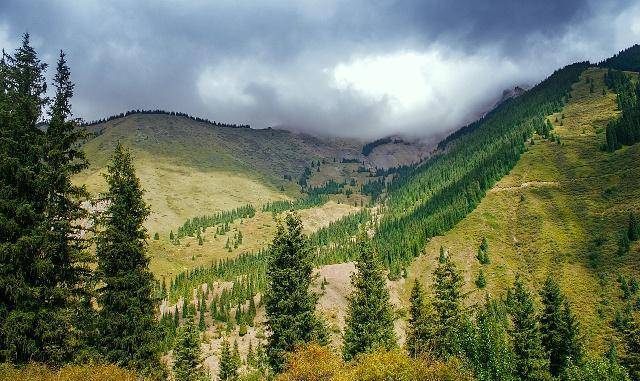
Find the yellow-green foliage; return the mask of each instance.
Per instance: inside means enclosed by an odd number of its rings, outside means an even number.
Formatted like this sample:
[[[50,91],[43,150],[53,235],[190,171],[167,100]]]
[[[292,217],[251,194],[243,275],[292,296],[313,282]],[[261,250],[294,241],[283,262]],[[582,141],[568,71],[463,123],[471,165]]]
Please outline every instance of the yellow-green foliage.
[[[470,375],[462,371],[459,365],[454,361],[447,363],[426,358],[416,359],[411,358],[403,350],[381,351],[359,356],[352,361],[345,364],[338,355],[326,347],[313,344],[293,352],[288,360],[285,371],[276,378],[280,381],[458,381],[473,380]]]
[[[0,381],[100,381],[141,381],[146,380],[130,370],[125,370],[114,365],[68,365],[58,370],[55,370],[39,364],[30,364],[20,368],[17,368],[9,364],[0,364]]]
[[[637,259],[639,244],[632,245],[631,252],[624,256],[616,256],[617,243],[626,227],[629,210],[640,210],[640,143],[609,154],[599,149],[604,142],[604,128],[611,119],[617,117],[615,95],[607,91],[603,96],[605,70],[591,68],[584,72],[580,81],[573,86],[572,97],[562,111],[548,117],[555,127],[553,133],[559,137],[561,144],[535,136],[535,145],[529,145],[514,169],[490,191],[475,210],[444,236],[432,239],[425,248],[425,255],[416,260],[410,270],[410,278],[418,277],[429,285],[441,244],[464,273],[469,304],[480,302],[487,291],[495,296],[501,295],[513,281],[515,273],[520,272],[533,289],[539,289],[548,273],[555,274],[579,319],[588,349],[594,352],[604,352],[608,347],[605,340],[614,334],[610,324],[616,308],[622,303],[616,278],[618,273],[639,277],[640,269]],[[483,266],[475,257],[483,236],[488,240],[491,264]],[[488,282],[485,289],[479,291],[474,283],[482,266]],[[593,79],[595,91],[590,93],[587,76]]]

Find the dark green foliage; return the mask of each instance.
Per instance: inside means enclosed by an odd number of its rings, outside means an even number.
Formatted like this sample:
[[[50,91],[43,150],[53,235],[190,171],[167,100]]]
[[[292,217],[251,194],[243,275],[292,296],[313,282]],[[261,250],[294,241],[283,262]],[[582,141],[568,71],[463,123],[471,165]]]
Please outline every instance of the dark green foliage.
[[[562,294],[558,285],[550,275],[546,280],[541,293],[543,308],[540,319],[540,328],[542,336],[542,342],[545,349],[549,356],[549,364],[552,375],[557,376],[572,362],[579,363],[582,359],[582,346],[579,340],[577,322],[571,311],[567,301]]]
[[[482,289],[486,287],[487,281],[482,268],[481,268],[479,272],[478,276],[475,282],[476,286],[480,289]]]
[[[529,291],[525,289],[524,285],[518,275],[515,282],[510,305],[510,313],[512,321],[512,327],[511,334],[514,347],[515,363],[515,374],[518,380],[530,381],[549,380],[550,376],[548,369],[549,362],[543,349],[539,327],[535,314],[535,309],[532,297]]]
[[[508,333],[509,320],[504,305],[497,301],[491,300],[487,298],[484,308],[479,311],[476,320],[476,331],[473,355],[471,357],[477,380],[482,381],[514,381],[518,379],[515,376],[515,368],[513,348]]]
[[[60,55],[54,80],[55,95],[52,101],[46,97],[46,84],[44,75],[47,65],[40,62],[34,49],[30,46],[29,35],[25,33],[22,43],[13,56],[3,53],[0,62],[0,360],[13,362],[42,361],[56,366],[70,360],[74,352],[88,337],[77,329],[85,322],[78,321],[77,317],[90,315],[81,302],[87,299],[90,288],[88,263],[91,259],[85,251],[86,243],[78,234],[81,229],[75,221],[86,216],[79,203],[85,195],[84,189],[73,185],[70,178],[87,166],[82,153],[77,147],[84,134],[72,119],[70,102],[73,95],[73,87],[64,54]],[[45,133],[37,127],[45,106],[49,106],[50,125]]]
[[[219,368],[218,379],[222,381],[230,381],[237,380],[238,376],[238,364],[234,358],[230,348],[230,345],[227,339],[225,338],[222,343],[221,355],[220,356]]]
[[[378,256],[373,249],[364,230],[359,235],[356,245],[359,254],[356,263],[356,270],[351,277],[351,284],[353,288],[347,308],[346,326],[344,334],[343,357],[347,361],[361,353],[368,353],[377,349],[391,349],[396,345],[393,327],[393,315],[382,267],[379,261]]]
[[[294,213],[288,213],[284,218],[284,222],[279,221],[277,226],[276,233],[270,248],[267,270],[268,287],[265,293],[265,303],[268,327],[271,333],[268,339],[267,351],[270,363],[276,372],[281,370],[284,363],[286,353],[292,351],[295,346],[314,341],[324,342],[326,335],[323,324],[315,314],[315,308],[318,296],[310,291],[313,267],[310,250],[306,238],[302,233],[302,223],[298,215]]]
[[[412,357],[416,358],[429,352],[433,345],[435,330],[433,323],[433,311],[425,303],[424,292],[419,281],[416,279],[411,292],[409,318],[408,323],[406,344],[407,350]]]
[[[269,202],[263,205],[262,210],[264,212],[270,212],[279,213],[285,211],[304,209],[310,208],[323,205],[328,201],[328,197],[325,195],[319,195],[311,195],[306,198],[293,201],[281,200]]]
[[[640,380],[640,325],[635,318],[631,317],[626,325],[623,329],[623,333],[624,355],[621,360],[623,364],[628,370],[631,377],[634,381]]]
[[[608,152],[612,152],[622,147],[622,145],[632,145],[640,140],[640,105],[638,101],[640,90],[640,86],[634,86],[629,76],[625,73],[609,69],[608,73],[605,77],[605,82],[617,95],[617,99],[618,107],[622,114],[617,120],[610,122],[606,129],[606,148]]]
[[[374,246],[382,256],[385,266],[401,267],[419,255],[428,239],[446,232],[476,207],[488,189],[514,166],[525,149],[524,143],[540,125],[545,125],[545,117],[560,110],[573,84],[588,65],[587,63],[578,63],[559,70],[537,86],[518,97],[504,103],[491,113],[443,144],[443,153],[432,157],[421,165],[402,172],[387,188],[385,211],[373,240]]]
[[[146,254],[146,229],[142,226],[150,211],[142,198],[143,192],[135,172],[130,152],[118,143],[105,177],[109,188],[106,198],[109,204],[100,222],[101,229],[98,233],[96,251],[98,262],[97,272],[103,285],[99,290],[98,302],[101,308],[99,313],[100,341],[106,357],[109,361],[146,372],[155,371],[160,368],[158,343],[160,342],[159,327],[155,317],[155,301],[152,297],[154,278],[148,268],[149,260]]]
[[[237,219],[248,218],[252,218],[255,214],[255,208],[251,205],[246,205],[229,211],[225,211],[211,215],[195,217],[186,221],[182,226],[178,228],[177,239],[189,236],[193,237],[199,234],[208,228],[218,225],[226,227],[226,231],[228,231],[228,225],[232,223]]]
[[[443,246],[440,246],[438,262],[441,264],[445,263],[446,259],[445,251]]]
[[[629,215],[629,219],[627,233],[628,239],[631,241],[637,241],[640,235],[640,227],[638,226],[637,217],[635,213],[630,211]]]
[[[610,68],[618,70],[631,71],[640,71],[640,45],[636,44],[632,46],[621,51],[615,55],[598,64],[601,67]]]
[[[628,252],[630,248],[630,240],[628,234],[628,232],[624,232],[626,233],[623,233],[618,243],[618,255],[622,256]]]
[[[626,369],[619,364],[614,358],[614,360],[607,358],[593,358],[595,359],[590,359],[580,365],[572,365],[561,375],[560,380],[565,381],[629,381],[631,380]]]
[[[181,327],[178,332],[174,349],[174,353],[175,359],[173,367],[174,376],[176,381],[202,381],[207,380],[207,376],[201,365],[201,354],[199,333],[193,321],[190,319]]]
[[[384,137],[386,138],[381,138],[369,143],[364,144],[362,150],[362,155],[367,156],[378,146],[390,143],[392,142],[392,138],[390,137]]]
[[[434,352],[439,356],[445,358],[452,356],[459,356],[463,351],[463,343],[464,335],[463,330],[465,321],[465,317],[462,308],[462,290],[463,278],[456,266],[447,255],[444,263],[439,263],[434,273],[434,294],[433,305],[435,310],[436,330],[436,341]]]

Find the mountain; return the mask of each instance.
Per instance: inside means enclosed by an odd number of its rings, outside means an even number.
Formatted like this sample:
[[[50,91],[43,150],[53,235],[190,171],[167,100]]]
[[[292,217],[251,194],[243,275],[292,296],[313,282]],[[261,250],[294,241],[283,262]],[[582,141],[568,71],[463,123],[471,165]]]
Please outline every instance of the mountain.
[[[465,282],[471,303],[481,303],[485,294],[501,295],[512,282],[516,273],[523,275],[532,288],[539,290],[549,272],[555,276],[576,312],[589,349],[598,352],[606,349],[608,339],[614,334],[611,324],[616,313],[624,305],[618,281],[620,274],[630,280],[640,276],[636,258],[640,251],[640,245],[633,245],[629,254],[621,256],[617,255],[619,238],[625,234],[630,211],[640,211],[640,168],[637,164],[640,154],[640,145],[631,146],[611,154],[601,150],[604,140],[604,130],[608,122],[618,117],[616,97],[604,84],[605,69],[590,68],[581,73],[579,81],[572,86],[570,98],[563,108],[549,115],[547,119],[553,126],[554,139],[545,139],[536,134],[527,144],[526,150],[511,171],[488,190],[487,194],[473,211],[450,230],[430,240],[424,250],[425,254],[410,265],[409,275],[430,283],[440,246],[444,247],[464,271]],[[482,239],[488,239],[491,264],[485,267],[475,258]],[[488,278],[486,290],[479,290],[474,283],[481,267]]]
[[[84,148],[90,163],[90,168],[75,178],[78,183],[86,184],[89,191],[94,195],[105,190],[105,183],[102,177],[116,142],[121,141],[133,150],[138,175],[146,191],[146,198],[150,204],[152,213],[146,224],[150,231],[167,233],[192,217],[228,210],[250,203],[260,205],[270,201],[304,197],[298,182],[312,162],[323,163],[321,172],[314,169],[309,180],[311,186],[320,186],[330,180],[341,182],[356,177],[363,183],[367,178],[356,170],[363,161],[367,168],[395,166],[419,161],[424,155],[421,145],[416,143],[388,144],[391,148],[379,147],[371,158],[361,154],[363,142],[356,140],[322,137],[276,129],[256,129],[215,125],[211,123],[186,116],[160,112],[132,112],[86,126],[92,138],[85,143]]]

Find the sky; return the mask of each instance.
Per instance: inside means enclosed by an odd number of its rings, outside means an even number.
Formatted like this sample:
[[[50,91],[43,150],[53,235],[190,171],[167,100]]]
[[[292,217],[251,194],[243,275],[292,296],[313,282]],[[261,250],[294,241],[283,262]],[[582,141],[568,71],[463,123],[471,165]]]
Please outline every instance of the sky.
[[[210,119],[262,128],[269,126],[298,130],[317,134],[371,139],[394,134],[426,138],[443,135],[477,118],[501,96],[503,90],[519,85],[533,85],[564,65],[583,60],[596,62],[640,41],[640,2],[631,0],[493,0],[409,0],[297,0],[256,1],[252,0],[0,0],[0,47],[13,52],[24,32],[31,33],[32,44],[52,69],[60,49],[65,51],[76,87],[73,114],[88,121],[133,109],[160,109],[185,112]]]

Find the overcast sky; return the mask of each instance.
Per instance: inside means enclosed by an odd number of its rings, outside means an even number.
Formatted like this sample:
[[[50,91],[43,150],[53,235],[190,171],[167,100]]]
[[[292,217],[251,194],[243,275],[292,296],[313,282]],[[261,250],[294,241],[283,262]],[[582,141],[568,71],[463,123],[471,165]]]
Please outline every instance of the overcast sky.
[[[221,121],[250,124],[254,127],[278,126],[319,133],[372,138],[393,134],[433,136],[470,122],[508,87],[538,82],[559,67],[580,60],[598,61],[640,41],[640,1],[538,0],[455,1],[433,0],[396,1],[390,0],[280,0],[276,1],[236,0],[101,0],[0,0],[0,47],[13,51],[25,31],[31,32],[33,45],[52,68],[59,50],[66,51],[76,86],[75,115],[90,120],[132,109],[163,109],[180,111]]]

